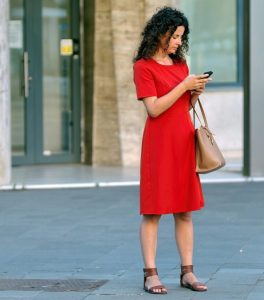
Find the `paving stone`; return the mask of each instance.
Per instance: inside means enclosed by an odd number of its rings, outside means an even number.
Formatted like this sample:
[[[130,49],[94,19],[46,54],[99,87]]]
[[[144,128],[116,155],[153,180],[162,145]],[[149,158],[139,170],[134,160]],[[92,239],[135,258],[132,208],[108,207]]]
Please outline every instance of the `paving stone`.
[[[0,291],[0,298],[1,300],[5,299],[9,299],[9,300],[13,299],[17,299],[21,300],[22,299],[24,300],[29,299],[27,300],[36,299],[34,298],[42,292],[39,291],[33,291],[29,292],[21,291]]]
[[[42,293],[38,295],[33,299],[36,300],[81,300],[85,299],[88,294],[88,293],[69,292],[65,293],[54,293],[48,292],[50,293]],[[1,297],[0,299],[1,300]]]
[[[245,299],[248,300],[263,300],[264,290],[264,286],[255,286],[249,294],[247,298]]]

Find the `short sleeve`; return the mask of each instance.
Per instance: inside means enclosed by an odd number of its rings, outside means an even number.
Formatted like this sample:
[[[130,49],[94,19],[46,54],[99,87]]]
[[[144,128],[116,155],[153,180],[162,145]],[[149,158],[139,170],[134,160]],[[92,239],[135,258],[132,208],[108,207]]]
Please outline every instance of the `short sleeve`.
[[[157,96],[157,93],[155,84],[153,76],[151,72],[147,67],[139,61],[134,64],[133,70],[134,68],[134,82],[136,87],[137,99],[140,100],[147,97]]]

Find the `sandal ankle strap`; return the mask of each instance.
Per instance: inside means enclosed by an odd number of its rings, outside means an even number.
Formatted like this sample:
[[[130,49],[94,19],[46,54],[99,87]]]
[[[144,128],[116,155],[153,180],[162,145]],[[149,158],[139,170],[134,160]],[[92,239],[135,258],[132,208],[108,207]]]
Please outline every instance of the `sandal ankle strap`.
[[[146,278],[151,276],[158,275],[157,268],[143,268],[144,276]]]
[[[184,275],[188,273],[193,273],[193,265],[188,265],[186,266],[181,266],[181,275]]]

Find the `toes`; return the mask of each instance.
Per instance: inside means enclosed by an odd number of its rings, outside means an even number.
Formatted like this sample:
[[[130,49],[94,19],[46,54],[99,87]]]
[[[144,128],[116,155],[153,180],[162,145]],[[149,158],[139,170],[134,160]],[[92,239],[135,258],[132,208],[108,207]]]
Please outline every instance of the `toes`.
[[[200,289],[207,290],[207,287],[203,285],[198,285],[199,290]]]
[[[153,289],[153,292],[158,293],[167,292],[167,290],[165,289]]]
[[[163,290],[160,289],[155,289],[155,292],[159,293]]]

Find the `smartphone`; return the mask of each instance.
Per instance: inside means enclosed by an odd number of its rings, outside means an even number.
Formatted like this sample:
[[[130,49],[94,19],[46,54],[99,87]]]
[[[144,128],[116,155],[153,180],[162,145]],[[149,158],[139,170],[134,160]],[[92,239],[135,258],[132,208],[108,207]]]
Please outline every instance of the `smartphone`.
[[[208,71],[203,73],[204,74],[208,74],[208,78],[207,76],[208,79],[213,73],[213,71]]]

